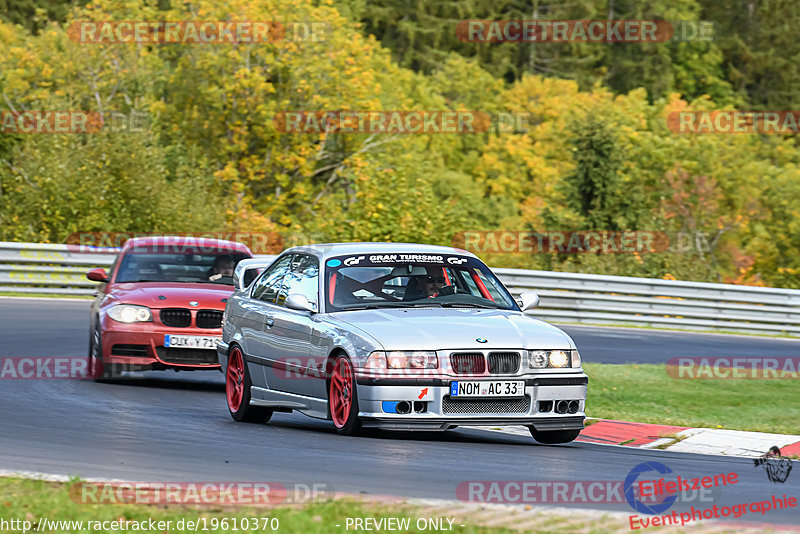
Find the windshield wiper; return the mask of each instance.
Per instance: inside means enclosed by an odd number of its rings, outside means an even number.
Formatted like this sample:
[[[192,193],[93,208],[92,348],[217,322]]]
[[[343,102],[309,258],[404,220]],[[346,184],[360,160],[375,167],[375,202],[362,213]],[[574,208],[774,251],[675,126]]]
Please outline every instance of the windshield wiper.
[[[489,309],[497,309],[500,307],[497,305],[489,305],[473,303],[446,302],[441,304],[442,307],[469,307]]]
[[[377,309],[391,307],[393,306],[389,306],[381,305],[374,303],[369,304],[362,306],[356,306],[343,308],[342,307],[340,311],[364,310]]]
[[[427,303],[415,303],[417,304],[402,302],[390,302],[386,303],[374,303],[361,306],[342,308],[341,311],[362,310],[396,308],[409,308],[432,307],[441,307],[442,303],[433,302]]]

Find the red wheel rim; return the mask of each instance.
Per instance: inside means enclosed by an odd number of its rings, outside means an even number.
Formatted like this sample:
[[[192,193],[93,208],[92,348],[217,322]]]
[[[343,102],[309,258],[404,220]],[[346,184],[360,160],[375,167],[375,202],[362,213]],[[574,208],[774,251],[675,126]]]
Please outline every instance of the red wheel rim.
[[[241,350],[235,347],[231,352],[228,363],[226,378],[226,391],[229,408],[232,412],[237,412],[241,405],[244,389],[244,365]]]
[[[352,368],[349,362],[346,358],[339,358],[336,362],[331,376],[330,393],[330,407],[332,419],[337,428],[342,428],[347,424],[350,413],[353,395],[354,384]]]

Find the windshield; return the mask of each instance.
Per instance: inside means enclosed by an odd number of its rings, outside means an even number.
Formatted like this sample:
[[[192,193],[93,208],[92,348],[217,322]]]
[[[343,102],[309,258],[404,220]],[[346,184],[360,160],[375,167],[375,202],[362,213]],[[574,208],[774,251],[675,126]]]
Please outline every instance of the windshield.
[[[382,254],[341,256],[327,260],[325,282],[326,287],[327,309],[331,311],[393,307],[472,307],[519,310],[514,300],[502,284],[484,264],[475,258],[452,255]]]
[[[237,251],[220,251],[211,254],[175,253],[140,253],[129,252],[122,257],[115,282],[119,283],[128,282],[159,282],[210,283],[228,285],[233,285],[233,271],[237,263],[241,260],[250,257]]]

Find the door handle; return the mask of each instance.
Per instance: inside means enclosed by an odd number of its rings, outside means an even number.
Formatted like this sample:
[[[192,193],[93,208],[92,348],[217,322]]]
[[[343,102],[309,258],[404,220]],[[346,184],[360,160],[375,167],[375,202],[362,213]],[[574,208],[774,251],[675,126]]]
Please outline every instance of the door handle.
[[[268,327],[272,327],[274,323],[274,319],[273,318],[269,316],[265,316],[265,325]]]

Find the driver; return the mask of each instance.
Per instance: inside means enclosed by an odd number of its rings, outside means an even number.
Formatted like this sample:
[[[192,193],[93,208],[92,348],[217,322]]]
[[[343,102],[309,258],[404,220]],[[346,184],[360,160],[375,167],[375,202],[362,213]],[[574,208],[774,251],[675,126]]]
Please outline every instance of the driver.
[[[233,257],[229,255],[226,254],[220,255],[215,258],[214,263],[209,275],[209,281],[216,281],[225,276],[232,278],[235,264]]]
[[[420,287],[423,293],[423,296],[429,298],[438,296],[441,289],[447,285],[442,268],[433,267],[431,268],[427,268],[428,275],[420,277]]]

